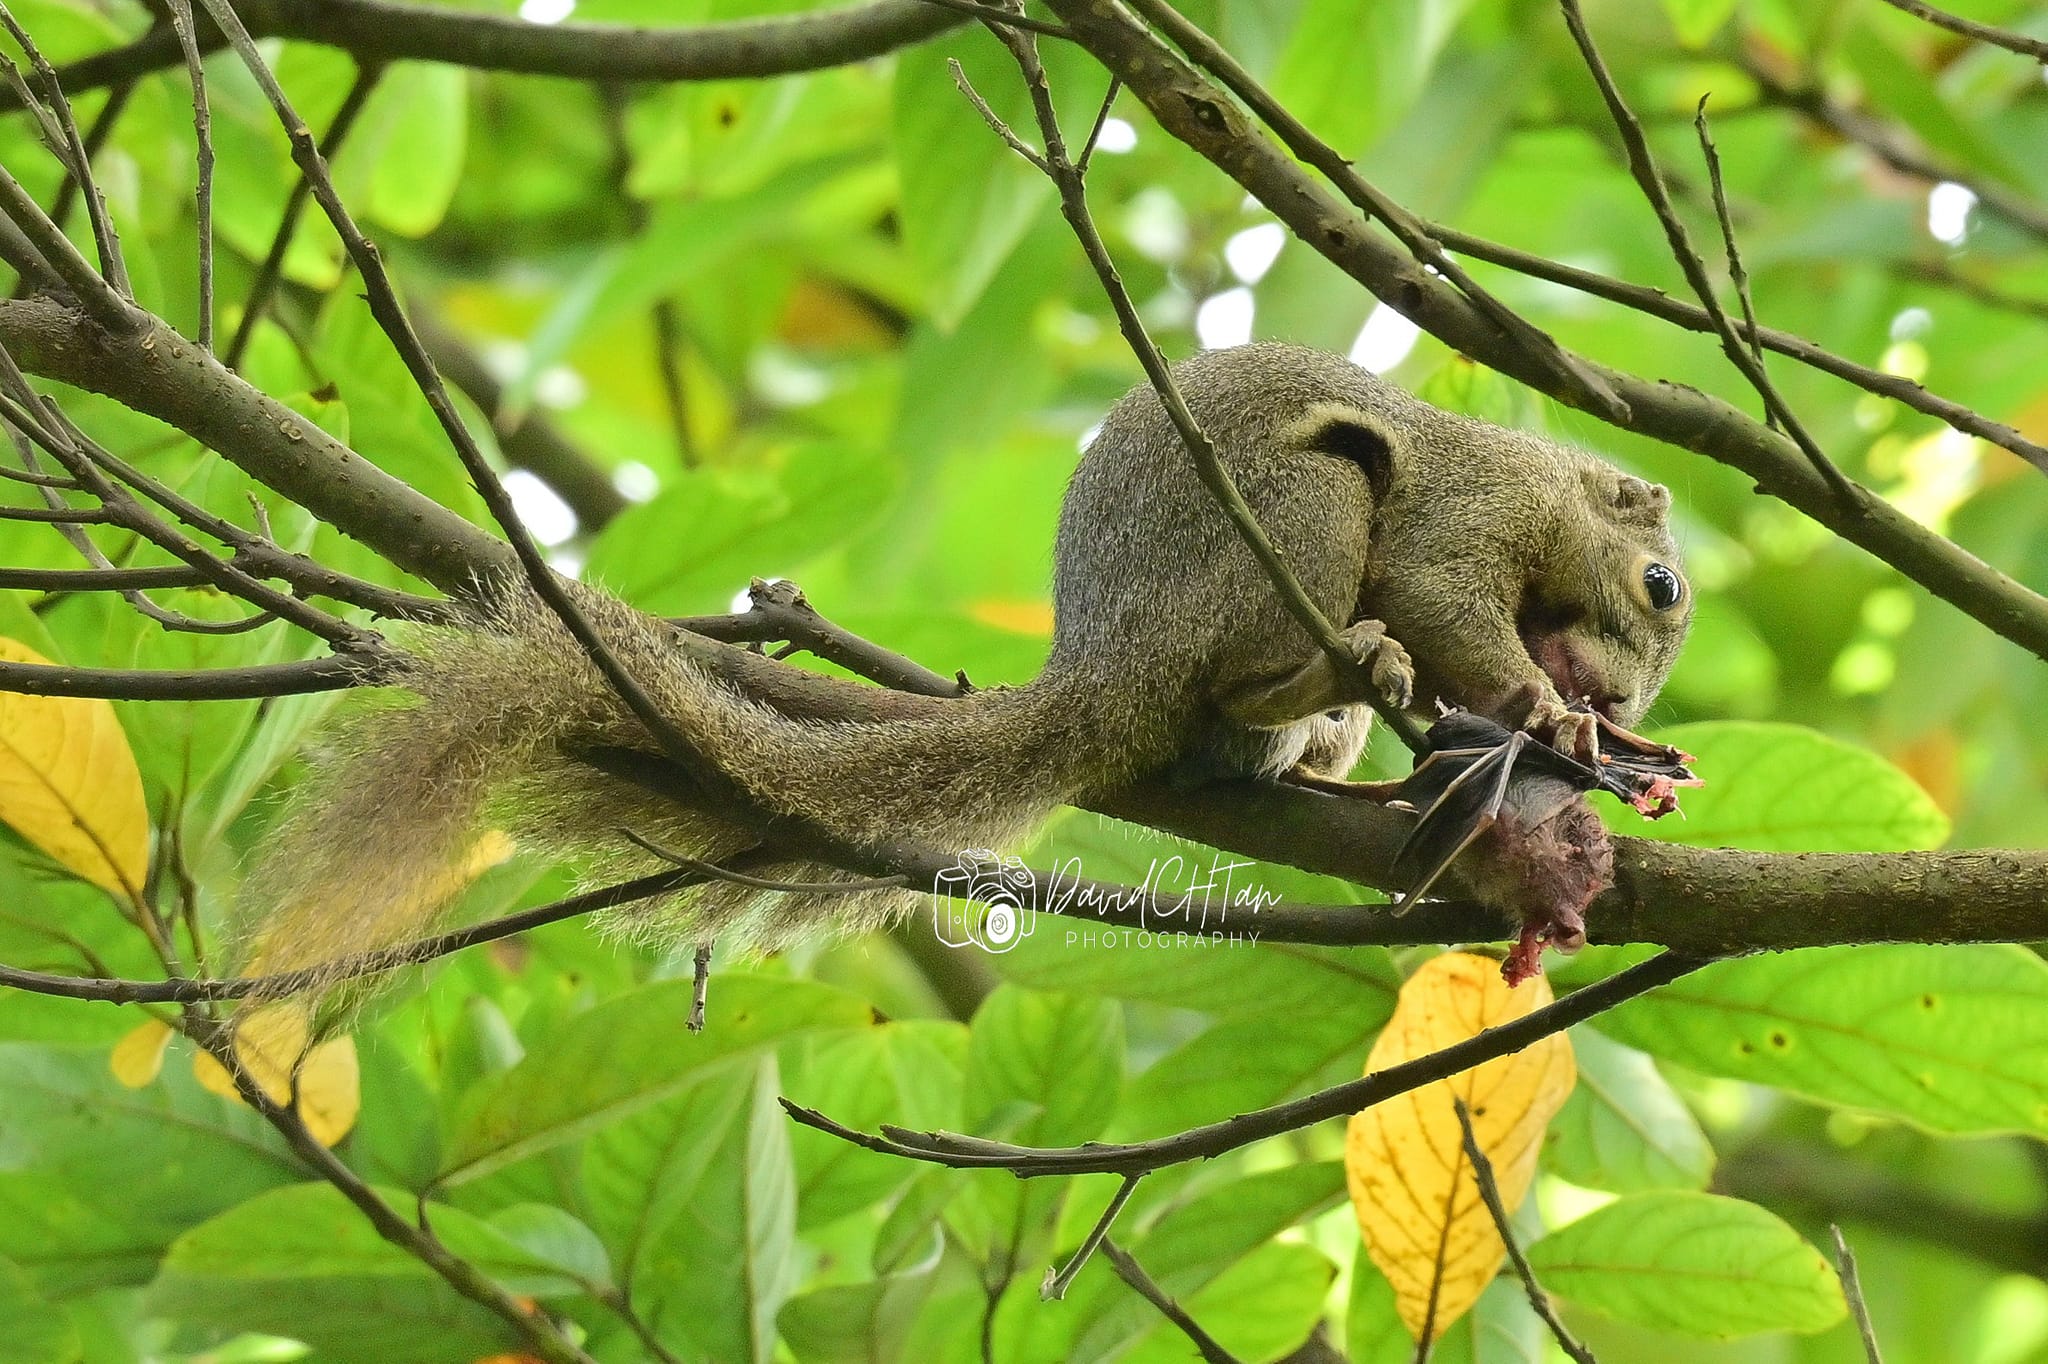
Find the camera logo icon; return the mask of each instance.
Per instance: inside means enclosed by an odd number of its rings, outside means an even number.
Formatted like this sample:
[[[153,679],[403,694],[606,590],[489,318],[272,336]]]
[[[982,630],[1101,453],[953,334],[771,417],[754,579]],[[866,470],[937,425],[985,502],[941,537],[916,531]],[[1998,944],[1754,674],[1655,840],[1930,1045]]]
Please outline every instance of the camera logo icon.
[[[988,953],[1005,953],[1035,930],[1035,876],[1017,857],[999,857],[990,849],[970,849],[960,852],[957,865],[937,874],[933,896],[935,928],[940,941],[953,948],[975,946]]]

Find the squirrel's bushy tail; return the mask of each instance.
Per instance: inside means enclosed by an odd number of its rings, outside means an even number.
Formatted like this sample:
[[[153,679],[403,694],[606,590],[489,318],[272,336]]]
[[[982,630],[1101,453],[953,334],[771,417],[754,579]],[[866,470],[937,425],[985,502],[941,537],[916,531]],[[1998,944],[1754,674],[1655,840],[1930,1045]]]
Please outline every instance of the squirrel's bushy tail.
[[[466,884],[485,834],[503,829],[518,848],[554,854],[575,864],[592,884],[608,884],[671,866],[625,837],[625,829],[675,853],[716,863],[756,841],[733,819],[655,793],[576,758],[577,753],[609,748],[658,755],[657,747],[544,604],[519,587],[499,594],[480,629],[422,628],[395,682],[415,699],[361,710],[334,731],[242,889],[250,970],[266,973],[319,969],[422,935]],[[621,662],[700,752],[768,809],[803,817],[851,841],[904,840],[942,852],[1009,845],[1080,789],[1132,774],[1106,770],[1104,754],[1131,749],[1090,731],[1096,708],[1073,704],[1072,689],[1048,677],[1026,688],[979,692],[906,720],[802,721],[747,698],[679,655],[665,626],[600,593],[579,589],[580,604]],[[885,923],[921,902],[914,891],[802,896],[716,882],[612,913],[611,924],[632,933],[762,951],[829,930]],[[750,870],[757,878],[812,883],[850,879],[832,868],[794,863]]]

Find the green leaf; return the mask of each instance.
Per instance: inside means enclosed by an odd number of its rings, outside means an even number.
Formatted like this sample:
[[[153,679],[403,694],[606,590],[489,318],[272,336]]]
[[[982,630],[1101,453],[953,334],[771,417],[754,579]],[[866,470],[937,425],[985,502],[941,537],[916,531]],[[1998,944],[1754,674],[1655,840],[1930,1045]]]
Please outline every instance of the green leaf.
[[[1345,1196],[1342,1162],[1321,1160],[1232,1179],[1168,1211],[1144,1235],[1121,1242],[1171,1297],[1186,1304],[1202,1298],[1231,1275],[1233,1268],[1268,1245],[1274,1237],[1335,1205]],[[1143,1339],[1157,1346],[1157,1311],[1136,1297],[1120,1281],[1107,1274],[1079,1279],[1065,1309],[1075,1317],[1074,1358],[1124,1358],[1120,1351]],[[1296,1333],[1295,1344],[1308,1333],[1306,1321]],[[1218,1325],[1208,1318],[1199,1318],[1207,1328]]]
[[[1505,1276],[1488,1285],[1473,1308],[1438,1336],[1429,1357],[1432,1364],[1549,1364],[1548,1332],[1529,1304],[1520,1284]],[[1346,1358],[1353,1364],[1410,1364],[1417,1346],[1398,1314],[1392,1287],[1365,1255],[1355,1260],[1352,1292],[1347,1315]]]
[[[1588,1026],[1569,1030],[1579,1078],[1570,1097],[1549,1126],[1544,1157],[1548,1170],[1585,1187],[1627,1193],[1669,1188],[1702,1189],[1713,1173],[1714,1151],[1700,1125],[1648,1056],[1614,1042]]]
[[[1717,1339],[1778,1330],[1812,1333],[1843,1319],[1847,1309],[1835,1274],[1820,1254],[1783,1221],[1761,1207],[1734,1199],[1693,1192],[1657,1192],[1628,1196],[1544,1237],[1528,1248],[1528,1258],[1544,1288],[1581,1306],[1639,1325]]]
[[[956,54],[969,82],[1013,128],[1031,129],[1030,113],[1013,60],[994,42],[971,42],[915,47],[898,56],[895,69],[895,129],[905,247],[928,283],[926,307],[941,329],[949,329],[965,316],[1052,196],[1051,184],[992,133],[956,88],[947,61]]]
[[[872,1280],[816,1288],[788,1299],[777,1318],[782,1342],[807,1364],[872,1364],[876,1361],[908,1358],[902,1346],[937,1285],[932,1265],[919,1270],[881,1276]]]
[[[626,317],[645,312],[688,280],[714,274],[737,254],[773,247],[797,228],[800,208],[834,178],[861,165],[861,158],[832,154],[790,166],[760,186],[726,198],[664,200],[653,206],[646,226],[629,246],[607,248],[564,286],[554,308],[532,328],[519,368],[506,383],[504,404],[513,414],[524,412],[540,375],[565,359],[582,340],[599,335]]]
[[[874,1131],[884,1122],[920,1130],[953,1126],[959,1122],[968,1029],[958,1023],[912,1019],[847,1034],[824,1035],[802,1049],[802,1065],[791,1072],[786,1089],[791,1100],[860,1130]],[[812,1128],[796,1128],[790,1135],[799,1181],[799,1227],[806,1229],[825,1225],[840,1217],[882,1204],[920,1171],[915,1163],[863,1149]]]
[[[1661,0],[1662,6],[1681,42],[1689,48],[1702,48],[1720,29],[1733,14],[1737,6],[1737,0]]]
[[[887,501],[897,486],[895,469],[876,452],[822,441],[789,448],[775,472],[700,470],[681,475],[656,498],[626,510],[606,527],[592,546],[587,573],[645,610],[676,614],[724,611],[755,577],[789,577],[857,532]]]
[[[503,1350],[521,1339],[509,1324],[458,1293],[421,1260],[386,1240],[340,1192],[325,1183],[275,1189],[194,1227],[171,1247],[147,1296],[153,1312],[226,1331],[264,1331],[294,1337],[340,1357],[431,1363]],[[516,1295],[547,1296],[576,1292],[579,1287],[492,1226],[457,1208],[431,1204],[425,1209],[439,1241]],[[417,1200],[405,1190],[377,1189],[385,1203],[408,1214]]]
[[[1121,1012],[1109,1002],[1000,986],[978,1008],[971,1027],[964,1103],[969,1126],[978,1129],[1014,1104],[1031,1114],[1015,1132],[1015,1140],[1035,1144],[1070,1144],[1097,1136],[1114,1112],[1121,1089],[1123,1029]]]
[[[461,180],[468,129],[468,74],[461,66],[404,61],[387,68],[337,158],[333,171],[338,188],[358,219],[368,219],[405,237],[423,237],[440,224]]]
[[[872,1021],[868,1007],[855,997],[821,985],[763,977],[717,975],[711,983],[703,1032],[686,1029],[694,990],[690,980],[660,981],[580,1014],[537,1043],[521,1063],[471,1089],[455,1126],[441,1182],[454,1185],[583,1135],[675,1093],[706,1069],[817,1029],[859,1027]]]
[[[186,1052],[173,1051],[159,1080],[142,1090],[128,1090],[112,1079],[106,1047],[65,1047],[0,1044],[0,1093],[5,1095],[5,1120],[0,1122],[0,1169],[34,1172],[0,1179],[0,1253],[33,1272],[50,1292],[141,1281],[162,1249],[184,1230],[250,1196],[299,1178],[299,1170],[256,1115],[201,1090],[191,1076]]]
[[[1808,949],[1718,963],[1601,1016],[1596,1026],[1618,1040],[1701,1072],[1770,1085],[1828,1102],[1903,1118],[1936,1132],[2048,1132],[2048,963],[2018,946],[1896,944]]]
[[[774,1058],[766,1055],[745,1072],[713,1083],[745,1087],[745,1100],[702,1165],[693,1187],[671,1186],[666,1195],[682,1194],[677,1217],[643,1251],[629,1285],[635,1302],[656,1333],[683,1357],[766,1364],[775,1356],[775,1318],[800,1280],[795,1238],[795,1177],[787,1138],[791,1124],[775,1099],[779,1084]]]
[[[0,1335],[0,1364],[69,1364],[80,1358],[81,1344],[72,1321],[64,1311],[44,1298],[21,1267],[0,1257],[0,1321],[7,1323]]]
[[[1803,727],[1779,723],[1724,721],[1675,726],[1656,736],[1696,756],[1705,787],[1681,793],[1685,817],[1649,822],[1627,813],[1617,817],[1617,826],[1627,834],[1702,847],[1730,846],[1767,851],[1904,851],[1937,847],[1948,837],[1950,821],[1911,778],[1875,754]]]

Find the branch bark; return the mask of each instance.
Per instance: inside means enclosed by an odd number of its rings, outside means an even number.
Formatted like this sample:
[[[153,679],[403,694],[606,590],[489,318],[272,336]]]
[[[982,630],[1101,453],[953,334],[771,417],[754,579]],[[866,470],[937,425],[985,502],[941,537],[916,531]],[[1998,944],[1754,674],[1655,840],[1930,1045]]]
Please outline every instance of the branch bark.
[[[842,65],[882,55],[966,22],[964,15],[918,0],[879,0],[820,13],[674,28],[651,28],[581,23],[535,24],[507,15],[368,0],[240,0],[235,9],[254,37],[295,39],[343,49],[362,62],[376,63],[401,59],[438,61],[472,68],[596,80],[671,81],[766,77]],[[131,79],[181,61],[177,38],[164,26],[123,47],[72,63],[58,73],[64,87],[73,93]],[[219,31],[209,24],[202,29],[201,44],[209,51],[224,45]]]

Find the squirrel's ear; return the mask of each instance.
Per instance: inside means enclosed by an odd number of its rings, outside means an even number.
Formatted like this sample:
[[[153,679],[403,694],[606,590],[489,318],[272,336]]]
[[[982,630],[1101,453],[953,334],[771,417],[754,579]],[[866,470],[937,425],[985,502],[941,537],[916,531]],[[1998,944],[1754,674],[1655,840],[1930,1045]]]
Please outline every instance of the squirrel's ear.
[[[1380,416],[1340,404],[1321,403],[1313,405],[1292,428],[1291,434],[1302,447],[1357,465],[1365,475],[1375,499],[1384,496],[1392,480],[1394,442],[1390,429]]]

